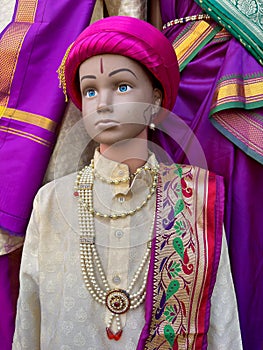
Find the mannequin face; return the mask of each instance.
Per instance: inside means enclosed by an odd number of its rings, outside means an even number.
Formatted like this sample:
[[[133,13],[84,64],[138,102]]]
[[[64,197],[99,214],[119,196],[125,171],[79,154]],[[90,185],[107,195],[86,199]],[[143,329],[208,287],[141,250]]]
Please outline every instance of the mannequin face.
[[[104,55],[93,56],[82,63],[79,70],[80,87],[82,98],[82,110],[85,126],[89,134],[93,139],[101,144],[111,145],[117,142],[131,139],[137,137],[145,132],[147,126],[151,115],[150,113],[145,113],[146,106],[154,104],[161,105],[161,90],[153,87],[152,80],[140,64],[130,58],[119,55],[111,54],[102,54]]]

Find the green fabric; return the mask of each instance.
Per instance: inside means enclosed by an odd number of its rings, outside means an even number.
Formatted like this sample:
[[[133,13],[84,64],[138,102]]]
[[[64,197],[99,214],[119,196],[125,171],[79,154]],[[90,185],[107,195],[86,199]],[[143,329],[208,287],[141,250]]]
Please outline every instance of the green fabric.
[[[240,41],[249,52],[263,65],[263,3],[259,0],[194,0],[208,14],[216,21],[227,29],[236,39]]]

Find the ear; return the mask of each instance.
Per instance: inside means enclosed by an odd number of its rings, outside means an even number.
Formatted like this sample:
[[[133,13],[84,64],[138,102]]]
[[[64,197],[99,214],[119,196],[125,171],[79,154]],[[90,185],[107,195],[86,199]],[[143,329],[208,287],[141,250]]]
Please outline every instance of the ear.
[[[153,93],[153,104],[151,110],[151,123],[154,123],[158,115],[162,101],[162,93],[160,89],[156,88],[154,88]]]
[[[157,106],[161,106],[162,100],[162,93],[160,89],[156,88],[154,88],[153,93],[153,104]]]

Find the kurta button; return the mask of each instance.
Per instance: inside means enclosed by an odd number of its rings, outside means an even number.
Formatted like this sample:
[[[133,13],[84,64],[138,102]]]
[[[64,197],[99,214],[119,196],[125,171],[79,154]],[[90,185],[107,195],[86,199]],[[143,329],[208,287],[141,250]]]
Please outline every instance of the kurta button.
[[[121,280],[120,276],[117,275],[113,277],[112,280],[114,284],[120,284]]]
[[[118,197],[118,201],[121,203],[122,203],[126,200],[125,199],[123,196],[119,196],[121,197]]]
[[[121,230],[116,230],[115,235],[117,238],[122,238],[124,234],[125,233]]]

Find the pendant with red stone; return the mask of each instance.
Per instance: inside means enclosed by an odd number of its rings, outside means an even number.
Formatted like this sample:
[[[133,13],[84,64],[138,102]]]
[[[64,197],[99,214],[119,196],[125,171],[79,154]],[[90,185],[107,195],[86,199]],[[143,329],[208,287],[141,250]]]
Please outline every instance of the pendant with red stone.
[[[117,331],[119,332],[113,333],[109,327],[106,327],[106,329],[107,335],[110,340],[113,340],[118,341],[121,337],[123,331],[121,330]]]
[[[122,314],[128,311],[130,307],[130,299],[129,292],[128,294],[125,290],[119,289],[115,289],[110,291],[109,291],[106,297],[106,305],[110,312],[118,319],[120,314]],[[122,329],[120,329],[115,333],[113,333],[109,325],[106,329],[107,335],[110,340],[115,339],[113,340],[118,341],[121,337],[122,333]]]
[[[124,290],[120,289],[116,289],[109,291],[106,297],[106,305],[109,310],[110,311],[114,314],[118,314],[116,315],[122,314],[128,311],[130,307],[130,297],[128,293]]]

